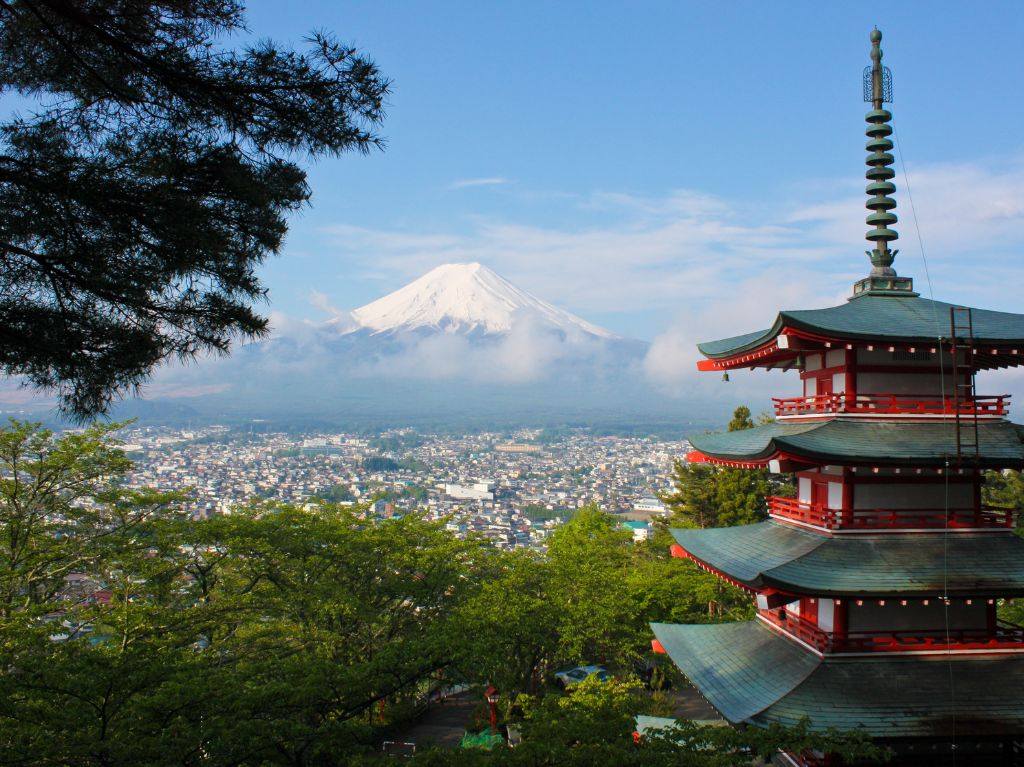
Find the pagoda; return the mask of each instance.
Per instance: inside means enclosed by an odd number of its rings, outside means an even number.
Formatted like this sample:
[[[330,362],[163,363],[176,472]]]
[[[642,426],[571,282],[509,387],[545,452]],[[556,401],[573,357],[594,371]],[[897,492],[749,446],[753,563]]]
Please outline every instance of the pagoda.
[[[1024,764],[1024,628],[1000,621],[996,609],[1003,600],[1024,596],[1024,540],[1013,533],[1013,512],[982,504],[983,470],[1024,469],[1024,428],[1007,421],[1009,397],[977,394],[975,372],[1024,364],[1024,315],[969,308],[923,297],[893,269],[897,222],[891,133],[891,75],[882,64],[881,32],[871,32],[871,64],[865,71],[867,178],[870,274],[857,282],[846,304],[824,309],[780,312],[769,329],[699,345],[701,371],[762,368],[799,372],[798,395],[774,399],[775,421],[747,430],[693,437],[688,461],[795,474],[797,497],[768,497],[766,522],[719,529],[673,529],[672,552],[750,593],[758,608],[754,621],[716,625],[652,624],[655,651],[664,652],[727,721],[754,726],[793,725],[807,717],[813,730],[862,730],[897,754],[892,764]],[[828,754],[782,754],[779,760],[792,765],[831,764]]]

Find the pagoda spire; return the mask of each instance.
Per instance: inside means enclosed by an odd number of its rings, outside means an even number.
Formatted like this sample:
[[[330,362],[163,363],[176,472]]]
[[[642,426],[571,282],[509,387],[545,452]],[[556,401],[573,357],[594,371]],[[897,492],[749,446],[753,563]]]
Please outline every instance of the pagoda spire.
[[[872,103],[872,110],[866,114],[867,155],[866,192],[869,196],[866,205],[869,211],[866,221],[871,227],[865,237],[874,247],[867,253],[873,265],[869,277],[855,284],[854,296],[868,293],[877,295],[896,293],[904,296],[913,289],[911,278],[899,278],[892,265],[898,250],[890,249],[889,243],[898,238],[898,233],[891,227],[899,220],[894,212],[896,201],[892,196],[895,191],[891,135],[894,130],[890,124],[893,115],[883,105],[892,101],[891,72],[882,64],[881,33],[876,27],[871,33],[871,65],[864,71],[864,100]]]

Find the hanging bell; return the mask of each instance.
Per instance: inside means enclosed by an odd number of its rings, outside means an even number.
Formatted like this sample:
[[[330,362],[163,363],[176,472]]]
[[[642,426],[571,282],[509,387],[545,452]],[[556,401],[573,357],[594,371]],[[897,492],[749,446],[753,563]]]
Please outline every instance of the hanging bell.
[[[730,380],[729,373],[725,372],[722,377],[722,381],[725,382],[729,382]]]

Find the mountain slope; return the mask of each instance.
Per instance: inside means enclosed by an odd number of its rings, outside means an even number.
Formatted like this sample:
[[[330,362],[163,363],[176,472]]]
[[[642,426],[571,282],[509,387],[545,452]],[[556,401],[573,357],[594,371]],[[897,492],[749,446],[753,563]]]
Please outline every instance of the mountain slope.
[[[390,333],[423,330],[431,330],[465,334],[502,334],[510,332],[517,324],[530,323],[536,328],[557,331],[569,336],[582,334],[608,340],[617,339],[616,335],[534,296],[516,287],[490,269],[478,263],[441,265],[396,291],[353,311],[350,316],[357,326],[348,330],[367,329],[375,333]]]

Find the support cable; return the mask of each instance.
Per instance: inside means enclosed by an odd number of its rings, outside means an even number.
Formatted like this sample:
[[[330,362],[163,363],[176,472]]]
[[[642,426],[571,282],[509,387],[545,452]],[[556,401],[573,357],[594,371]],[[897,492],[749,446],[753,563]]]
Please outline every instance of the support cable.
[[[950,500],[950,485],[949,476],[951,463],[947,455],[944,468],[944,519],[943,542],[943,592],[942,596],[951,709],[951,744],[952,762],[955,767],[957,760],[957,742],[956,695],[952,656],[950,619],[949,612],[950,602],[948,590],[949,528]],[[946,377],[942,329],[939,319],[923,238],[913,199],[904,156],[898,133],[893,124],[893,134],[918,242],[930,299],[937,341],[940,378],[940,390],[943,402],[946,402]],[[950,338],[951,351],[956,342],[956,338]],[[955,388],[957,383],[954,377],[952,384]]]

